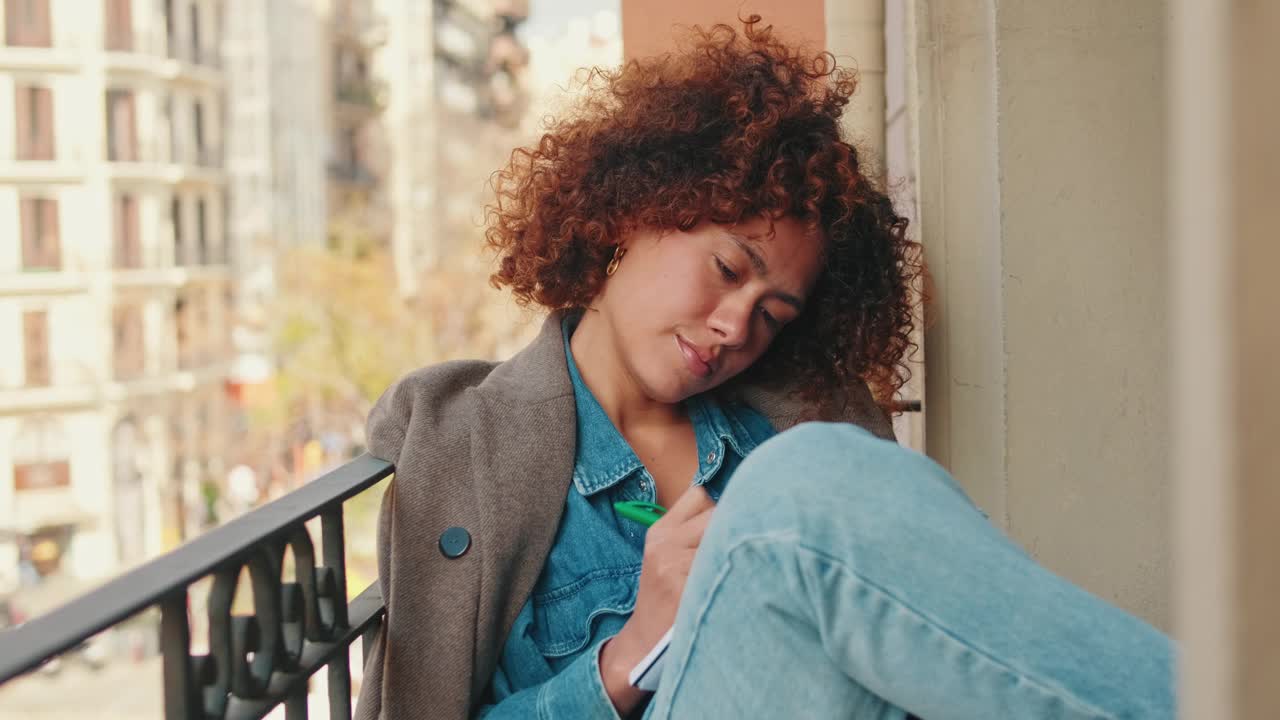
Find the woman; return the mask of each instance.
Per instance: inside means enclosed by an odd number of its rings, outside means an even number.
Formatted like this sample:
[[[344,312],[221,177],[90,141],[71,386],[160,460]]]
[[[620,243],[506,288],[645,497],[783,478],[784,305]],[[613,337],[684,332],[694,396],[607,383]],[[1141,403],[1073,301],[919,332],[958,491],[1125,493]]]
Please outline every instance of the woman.
[[[779,42],[752,16],[740,33],[725,25],[698,33],[683,53],[595,74],[582,104],[497,175],[488,239],[502,260],[494,279],[523,301],[552,311],[537,340],[507,363],[451,363],[416,371],[390,388],[369,418],[370,450],[398,467],[380,519],[381,573],[388,615],[367,662],[358,715],[391,718],[847,717],[870,718],[1161,718],[1173,716],[1172,643],[1155,629],[1047,572],[992,526],[941,467],[895,444],[884,412],[906,375],[902,362],[912,327],[909,291],[920,275],[918,248],[904,237],[906,222],[862,171],[858,153],[840,137],[839,116],[855,85],[826,55],[808,56]],[[660,686],[652,696],[629,685],[628,673],[675,623]],[[615,501],[654,500],[671,510],[648,530],[616,514]]]

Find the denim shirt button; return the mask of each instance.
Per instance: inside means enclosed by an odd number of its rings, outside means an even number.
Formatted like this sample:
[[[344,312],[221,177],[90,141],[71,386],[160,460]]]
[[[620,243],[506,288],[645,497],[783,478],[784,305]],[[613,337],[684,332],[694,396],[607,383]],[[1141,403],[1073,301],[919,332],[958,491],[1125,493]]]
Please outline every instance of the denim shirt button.
[[[716,458],[716,452],[712,452],[707,455],[707,458],[708,462],[714,462]]]

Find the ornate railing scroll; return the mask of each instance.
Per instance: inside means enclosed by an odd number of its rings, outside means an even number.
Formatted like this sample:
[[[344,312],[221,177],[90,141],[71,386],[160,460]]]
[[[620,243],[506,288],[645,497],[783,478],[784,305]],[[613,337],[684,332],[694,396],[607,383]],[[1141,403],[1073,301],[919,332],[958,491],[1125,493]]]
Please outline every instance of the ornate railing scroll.
[[[392,465],[365,454],[282,497],[229,522],[47,614],[0,634],[0,685],[150,607],[160,608],[165,717],[169,720],[257,720],[282,703],[288,719],[307,718],[308,678],[325,666],[327,670],[330,718],[351,718],[350,646],[360,637],[366,652],[382,621],[384,607],[377,582],[347,604],[343,502],[392,474]],[[209,652],[197,656],[190,653],[189,591],[192,584],[211,575],[213,580],[208,600]],[[231,607],[245,569],[252,585],[253,613],[236,615]],[[319,554],[304,523],[319,516],[321,545]],[[293,555],[291,577],[282,577],[287,549]]]

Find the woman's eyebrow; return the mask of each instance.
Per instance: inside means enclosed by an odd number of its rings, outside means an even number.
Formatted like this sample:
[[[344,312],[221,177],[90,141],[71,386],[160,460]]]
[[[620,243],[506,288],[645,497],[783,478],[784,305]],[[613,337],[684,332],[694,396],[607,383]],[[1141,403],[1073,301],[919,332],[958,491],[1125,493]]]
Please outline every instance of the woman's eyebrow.
[[[746,238],[730,231],[725,231],[725,234],[738,245],[743,252],[747,255],[751,264],[757,273],[763,277],[768,275],[768,267],[764,260],[756,250],[751,246]]]
[[[768,267],[762,256],[751,245],[748,239],[730,231],[726,231],[726,235],[739,246],[748,257],[751,264],[757,273],[762,277],[768,277]],[[804,302],[796,296],[781,291],[777,291],[772,294],[782,301],[792,306],[798,311],[803,310]]]

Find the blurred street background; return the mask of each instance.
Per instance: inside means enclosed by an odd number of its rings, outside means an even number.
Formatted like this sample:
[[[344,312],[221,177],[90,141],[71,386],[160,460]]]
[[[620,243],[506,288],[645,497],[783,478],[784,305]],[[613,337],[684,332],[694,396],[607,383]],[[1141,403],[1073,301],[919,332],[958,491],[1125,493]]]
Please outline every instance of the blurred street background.
[[[383,389],[402,372],[458,357],[502,358],[522,346],[537,324],[487,285],[491,262],[482,249],[486,181],[515,147],[536,138],[541,118],[563,101],[578,67],[622,62],[618,1],[435,0],[5,0],[0,58],[0,402],[0,624],[18,624],[301,484],[363,452],[363,419]],[[30,675],[0,687],[0,719],[159,717],[161,700],[156,613],[145,613]],[[377,578],[373,550],[380,487],[346,503],[348,588],[353,597]],[[205,584],[192,592],[193,651],[203,644]],[[312,696],[323,703],[323,678],[317,678]]]

